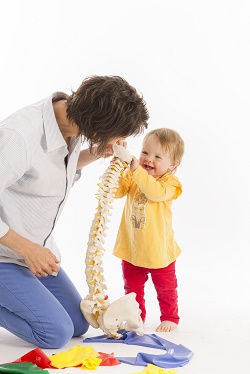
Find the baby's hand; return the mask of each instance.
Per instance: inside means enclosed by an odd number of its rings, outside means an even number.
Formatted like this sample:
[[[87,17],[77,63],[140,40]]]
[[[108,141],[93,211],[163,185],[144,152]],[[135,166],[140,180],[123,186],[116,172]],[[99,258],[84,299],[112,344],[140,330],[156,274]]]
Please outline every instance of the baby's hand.
[[[133,172],[137,169],[139,165],[139,162],[133,155],[132,158],[130,165],[130,169],[132,173]]]

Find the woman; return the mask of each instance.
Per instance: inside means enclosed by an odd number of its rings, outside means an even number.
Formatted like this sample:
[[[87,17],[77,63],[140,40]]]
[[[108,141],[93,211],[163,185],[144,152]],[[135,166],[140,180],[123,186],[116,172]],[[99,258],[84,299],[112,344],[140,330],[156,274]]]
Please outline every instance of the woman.
[[[60,253],[51,234],[67,199],[70,188],[79,177],[81,168],[102,156],[109,155],[112,143],[122,142],[126,137],[142,133],[147,126],[148,114],[144,100],[128,82],[117,76],[93,76],[85,79],[79,88],[69,96],[63,93],[56,93],[39,102],[21,109],[0,123],[0,326],[28,342],[42,348],[59,348],[66,344],[73,336],[80,336],[87,331],[88,325],[80,310],[81,297],[73,284],[60,266]],[[80,151],[82,140],[88,141],[89,149]]]

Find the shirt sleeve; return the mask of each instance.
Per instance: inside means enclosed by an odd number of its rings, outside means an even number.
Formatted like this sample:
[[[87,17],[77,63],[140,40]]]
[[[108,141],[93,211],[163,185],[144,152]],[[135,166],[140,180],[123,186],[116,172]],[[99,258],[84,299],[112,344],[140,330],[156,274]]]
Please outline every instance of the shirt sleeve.
[[[119,185],[117,189],[115,194],[115,198],[121,198],[127,195],[131,185],[132,180],[131,178],[131,174],[130,170],[127,170],[124,175],[120,177],[118,181]]]
[[[156,202],[160,202],[161,201],[177,199],[182,192],[182,187],[177,177],[173,176],[171,173],[165,174],[162,178],[157,179],[150,175],[140,165],[132,174],[133,181],[137,184],[140,189],[147,197],[149,199]]]
[[[27,153],[25,143],[21,137],[16,131],[0,127],[0,188],[0,208],[1,206],[1,202],[5,190],[23,176],[27,168]],[[9,228],[7,224],[3,222],[0,214],[0,237],[4,236],[8,232]]]

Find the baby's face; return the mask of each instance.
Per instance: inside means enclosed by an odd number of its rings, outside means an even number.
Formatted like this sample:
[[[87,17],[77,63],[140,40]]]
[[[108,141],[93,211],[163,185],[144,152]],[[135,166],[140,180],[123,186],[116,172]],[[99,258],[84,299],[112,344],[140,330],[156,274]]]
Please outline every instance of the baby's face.
[[[148,174],[154,177],[159,177],[163,175],[168,171],[173,169],[173,164],[169,157],[163,149],[160,143],[156,137],[152,134],[150,135],[144,140],[139,160],[140,165],[146,170],[147,170]]]

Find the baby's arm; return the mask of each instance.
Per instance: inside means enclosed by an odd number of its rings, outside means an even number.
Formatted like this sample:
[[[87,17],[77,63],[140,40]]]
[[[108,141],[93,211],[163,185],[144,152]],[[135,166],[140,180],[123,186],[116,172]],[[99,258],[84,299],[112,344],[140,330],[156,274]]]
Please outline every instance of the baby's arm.
[[[149,199],[157,202],[166,200],[175,199],[180,195],[182,191],[182,187],[177,177],[171,175],[167,175],[162,177],[158,180],[150,175],[148,175],[147,171],[140,166],[132,173],[132,179],[137,185],[140,189],[147,197]]]
[[[137,169],[139,165],[139,162],[133,155],[132,158],[130,165],[130,170],[132,173]]]

